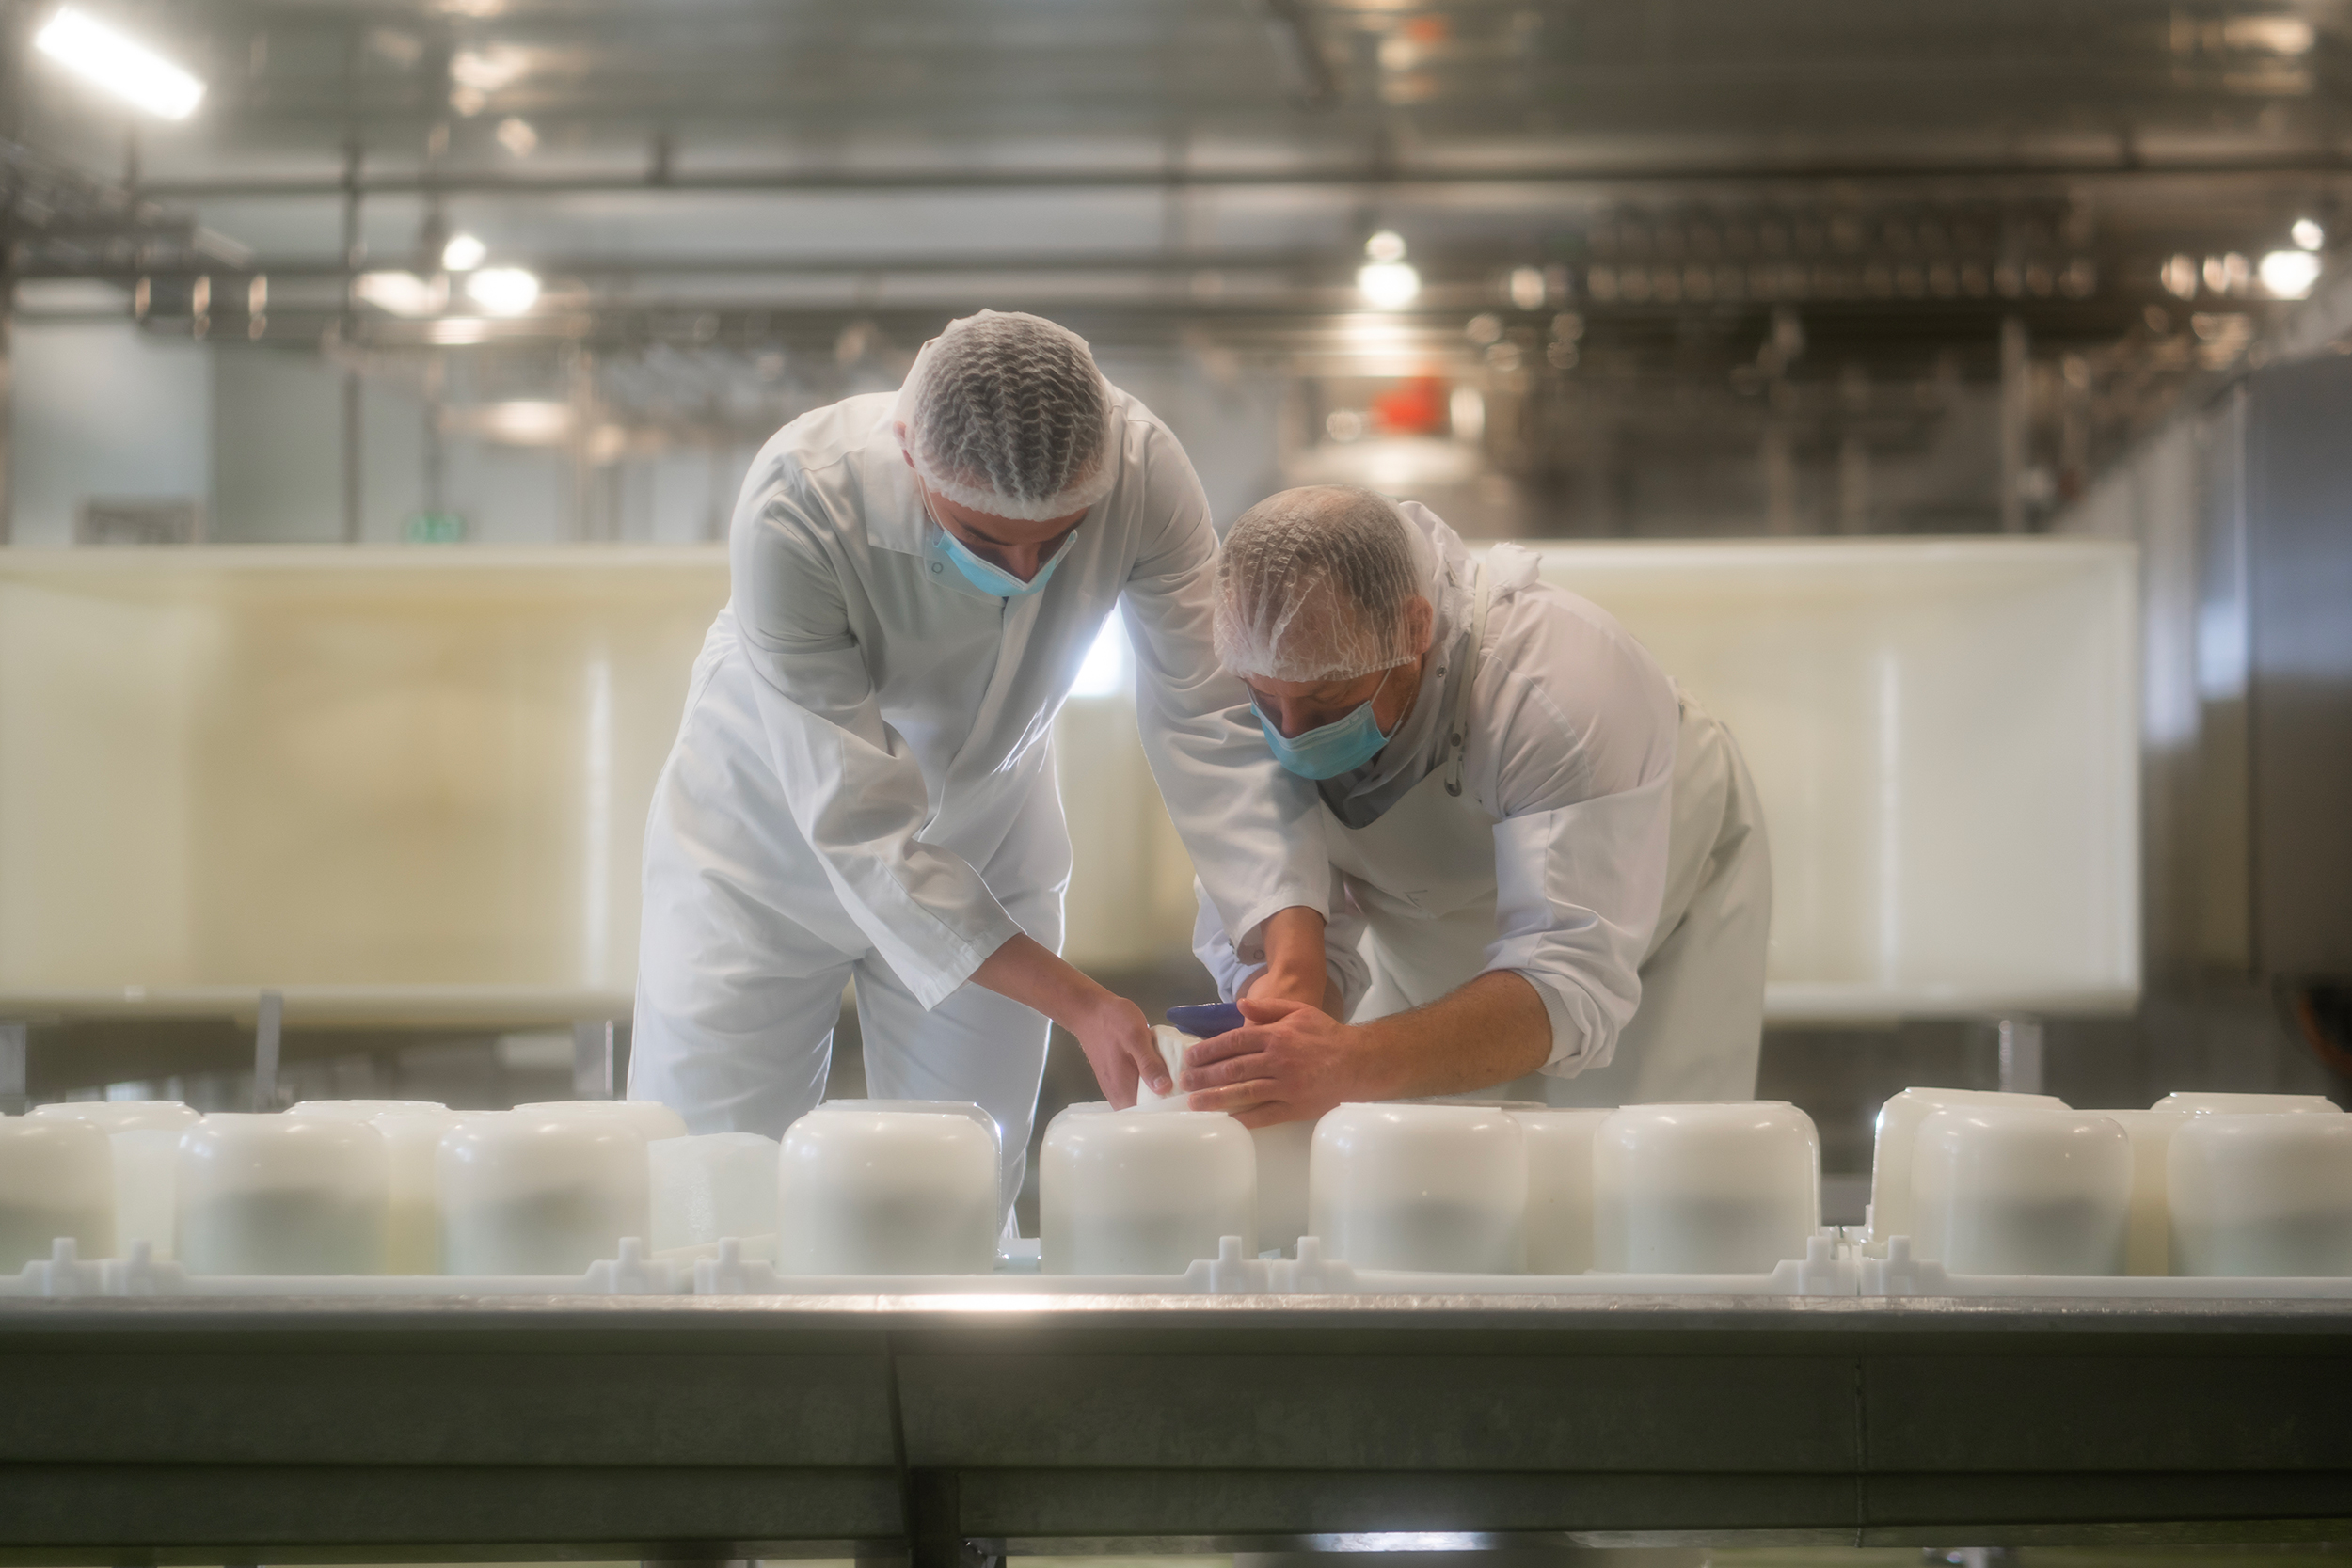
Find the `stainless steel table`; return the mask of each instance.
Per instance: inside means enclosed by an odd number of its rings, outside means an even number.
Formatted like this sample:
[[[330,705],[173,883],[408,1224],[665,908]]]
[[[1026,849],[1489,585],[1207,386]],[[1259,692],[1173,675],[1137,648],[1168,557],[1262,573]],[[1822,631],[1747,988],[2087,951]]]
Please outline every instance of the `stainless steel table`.
[[[16,1561],[234,1561],[601,1555],[667,1559],[906,1554],[926,1565],[1012,1551],[1293,1545],[1405,1531],[1460,1545],[1649,1538],[2000,1545],[2058,1540],[2280,1541],[2343,1535],[2352,1518],[2352,1304],[1493,1297],[993,1297],[11,1302],[0,1305],[0,1555]]]

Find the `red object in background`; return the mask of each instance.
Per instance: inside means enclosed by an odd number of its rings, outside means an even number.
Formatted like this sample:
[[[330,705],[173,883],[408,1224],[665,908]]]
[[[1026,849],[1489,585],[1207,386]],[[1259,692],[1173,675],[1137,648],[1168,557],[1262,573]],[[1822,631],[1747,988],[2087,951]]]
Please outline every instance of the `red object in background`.
[[[1448,388],[1439,377],[1423,375],[1408,377],[1373,398],[1368,411],[1376,432],[1386,436],[1438,436],[1446,434],[1450,426]]]

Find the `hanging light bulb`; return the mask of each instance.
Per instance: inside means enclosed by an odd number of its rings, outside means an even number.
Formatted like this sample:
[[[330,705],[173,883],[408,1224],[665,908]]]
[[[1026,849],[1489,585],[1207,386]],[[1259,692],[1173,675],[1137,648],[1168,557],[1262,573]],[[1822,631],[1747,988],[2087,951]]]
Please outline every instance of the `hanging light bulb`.
[[[517,316],[529,311],[538,299],[541,288],[540,281],[534,274],[520,268],[498,267],[482,269],[473,273],[465,286],[468,296],[487,314],[498,316]]]
[[[1367,261],[1358,270],[1358,289],[1367,303],[1380,309],[1399,309],[1412,303],[1419,293],[1421,282],[1418,271],[1404,260],[1406,251],[1404,240],[1392,230],[1380,230],[1370,237],[1365,247]]]
[[[1375,262],[1363,265],[1357,274],[1359,291],[1368,304],[1381,309],[1399,309],[1412,303],[1419,293],[1421,284],[1417,268],[1403,262]]]
[[[2264,256],[2258,265],[2258,274],[2265,290],[2274,297],[2298,299],[2309,294],[2321,271],[2321,259],[2309,250],[2276,250]]]

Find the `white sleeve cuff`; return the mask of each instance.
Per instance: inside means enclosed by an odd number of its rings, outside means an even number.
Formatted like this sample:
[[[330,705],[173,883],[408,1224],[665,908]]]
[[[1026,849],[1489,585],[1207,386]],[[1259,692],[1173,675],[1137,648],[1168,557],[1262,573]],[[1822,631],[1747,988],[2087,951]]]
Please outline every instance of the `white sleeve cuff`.
[[[1617,1031],[1604,1027],[1607,1022],[1589,997],[1581,995],[1573,1001],[1563,993],[1556,983],[1528,969],[1506,969],[1529,983],[1544,1006],[1551,1036],[1550,1054],[1538,1070],[1551,1076],[1569,1077],[1605,1066],[1613,1056]]]

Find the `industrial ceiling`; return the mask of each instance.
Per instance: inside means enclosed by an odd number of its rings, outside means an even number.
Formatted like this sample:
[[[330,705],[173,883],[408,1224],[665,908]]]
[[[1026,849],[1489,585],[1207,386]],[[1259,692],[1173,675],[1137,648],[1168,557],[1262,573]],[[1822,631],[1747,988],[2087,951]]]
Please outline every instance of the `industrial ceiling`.
[[[1391,341],[1589,398],[1600,388],[1632,418],[1683,430],[1739,402],[1857,408],[1857,388],[1996,378],[2026,354],[2086,396],[2084,442],[2111,448],[2162,411],[2188,378],[2227,369],[2296,289],[2267,286],[2261,258],[2337,228],[2352,158],[2344,104],[2352,21],[2344,5],[1981,4],[1951,8],[1839,0],[1391,4],[1317,0],[987,0],[981,4],[567,0],[197,0],[93,5],[205,82],[201,107],[182,123],[138,122],[27,47],[47,4],[13,7],[7,99],[9,260],[27,317],[136,314],[154,330],[367,353],[487,343],[819,353],[846,365],[981,304],[1051,312],[1103,342],[1274,356],[1297,369],[1344,359],[1369,236],[1399,236],[1421,288],[1381,317]],[[543,285],[533,308],[510,319],[450,321],[442,249],[459,232]],[[370,280],[397,273],[427,292],[405,309]]]

